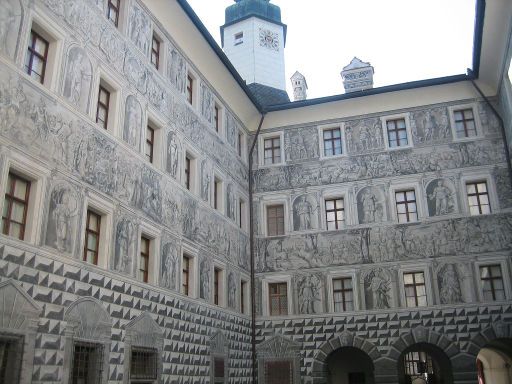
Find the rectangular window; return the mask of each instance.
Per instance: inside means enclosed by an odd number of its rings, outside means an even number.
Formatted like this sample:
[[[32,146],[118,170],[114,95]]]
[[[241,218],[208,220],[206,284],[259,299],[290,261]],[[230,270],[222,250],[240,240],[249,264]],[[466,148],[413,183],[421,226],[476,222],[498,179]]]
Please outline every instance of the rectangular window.
[[[386,122],[388,139],[388,143],[390,148],[394,148],[408,145],[408,141],[406,125],[405,119],[401,118],[402,119],[387,120]]]
[[[140,249],[139,272],[139,277],[138,275],[139,280],[146,283],[148,282],[149,272],[150,247],[151,240],[146,237],[142,236],[141,239]]]
[[[323,130],[324,155],[325,156],[333,156],[342,154],[342,149],[341,132],[340,128],[335,128],[331,129],[327,129]]]
[[[214,370],[214,384],[226,383],[225,382],[225,362],[224,358],[220,357],[214,357],[214,362],[213,366]]]
[[[239,201],[239,227],[244,230],[246,218],[245,217],[246,204],[244,200],[240,198]]]
[[[188,75],[187,76],[186,88],[187,94],[187,99],[188,101],[192,106],[193,102],[193,86],[194,80],[191,76],[190,74]]]
[[[220,127],[220,110],[218,105],[216,104],[215,103],[214,112],[214,124],[215,130],[218,134]]]
[[[395,192],[395,198],[396,206],[398,221],[400,223],[413,222],[418,220],[417,205],[416,206],[415,190],[408,190],[406,191]]]
[[[101,216],[94,212],[88,209],[87,211],[86,226],[85,240],[84,249],[83,261],[96,265],[98,264],[99,246],[100,235],[101,227]]]
[[[146,382],[144,380],[157,380],[158,364],[158,355],[156,349],[148,348],[142,348],[138,347],[132,349],[131,353],[130,368],[130,378],[133,380],[142,380],[142,382]]]
[[[244,38],[243,32],[239,32],[234,35],[234,46],[239,45],[243,43],[243,36]]]
[[[73,350],[73,354],[71,378],[71,383],[76,384],[98,383],[101,381],[103,369],[103,346],[99,344],[84,342],[74,343]]]
[[[12,173],[9,173],[4,202],[2,220],[2,233],[22,240],[24,239],[27,220],[27,216],[31,182],[23,178]]]
[[[335,198],[331,199],[325,199],[326,220],[327,230],[335,230],[340,229],[343,225],[345,220],[344,207],[344,198]]]
[[[469,109],[457,110],[454,111],[454,116],[456,136],[458,138],[462,138],[469,137],[477,135],[476,126],[473,111],[470,107]]]
[[[265,384],[293,384],[293,363],[290,361],[266,361],[265,364]]]
[[[33,30],[32,30],[25,60],[25,67],[26,73],[38,81],[43,85],[45,74],[48,57],[49,42]]]
[[[119,20],[120,4],[121,0],[108,0],[107,13],[107,19],[113,23],[117,28],[118,26]]]
[[[246,305],[245,300],[246,296],[247,282],[242,280],[241,282],[240,289],[240,310],[242,314],[246,314]]]
[[[161,44],[158,38],[157,38],[154,34],[152,38],[151,57],[151,62],[156,69],[159,69],[160,51],[160,44]]]
[[[404,283],[406,303],[406,307],[416,307],[427,306],[427,299],[424,272],[413,272],[411,273],[404,273],[403,277],[404,279]]]
[[[191,190],[191,158],[187,155],[185,159],[185,185],[188,190]]]
[[[237,142],[237,146],[238,156],[242,157],[243,142],[243,138],[242,133],[238,132]]]
[[[487,214],[491,213],[491,209],[487,184],[484,180],[481,182],[472,182],[466,184],[467,196],[471,215],[478,215]]]
[[[350,311],[354,310],[353,286],[351,276],[346,278],[337,278],[332,280],[333,288],[333,298],[334,310],[335,312]]]
[[[220,204],[221,192],[222,184],[220,180],[216,178],[214,180],[214,200],[213,198],[214,205],[214,209],[220,209]]]
[[[273,164],[277,164],[281,162],[281,154],[280,137],[276,137],[274,138],[264,139],[264,164],[266,165]]]
[[[215,305],[219,305],[219,284],[221,271],[219,269],[215,268],[214,269],[214,303]]]
[[[269,312],[271,316],[287,315],[288,313],[287,283],[285,282],[283,283],[271,283],[268,285],[269,293]]]
[[[500,265],[490,265],[486,266],[480,266],[480,276],[482,284],[483,292],[483,297],[485,301],[491,301],[506,300],[505,291],[503,279]]]
[[[191,262],[190,257],[184,255],[183,257],[182,266],[182,294],[189,296],[190,294],[190,272]]]
[[[100,85],[99,88],[97,107],[96,121],[99,125],[105,129],[107,129],[108,125],[108,119],[110,99],[110,93],[107,89]]]
[[[267,232],[268,236],[280,236],[285,234],[284,221],[284,205],[273,205],[267,207]]]
[[[147,160],[151,163],[153,163],[154,147],[155,134],[155,130],[151,127],[147,125],[146,132],[146,142],[145,153]]]
[[[23,355],[23,344],[24,338],[21,336],[2,335],[0,337],[0,383],[19,383],[19,377],[21,370]]]

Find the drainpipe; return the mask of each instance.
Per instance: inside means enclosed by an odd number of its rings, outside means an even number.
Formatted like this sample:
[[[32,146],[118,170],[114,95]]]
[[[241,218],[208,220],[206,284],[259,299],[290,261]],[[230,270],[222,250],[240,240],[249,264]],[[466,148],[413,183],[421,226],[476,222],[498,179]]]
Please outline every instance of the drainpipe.
[[[467,69],[470,80],[472,84],[480,95],[485,101],[499,122],[502,139],[504,142],[505,150],[505,154],[508,170],[510,185],[512,189],[512,165],[510,151],[503,119],[499,113],[492,104],[475,82],[474,80],[475,78],[473,71],[471,69]]]
[[[249,214],[250,248],[250,267],[251,289],[251,332],[252,354],[252,374],[253,384],[257,383],[256,356],[256,304],[255,297],[256,293],[255,282],[255,266],[254,243],[253,198],[253,154],[260,132],[265,116],[266,112],[263,111],[261,115],[261,119],[249,152]]]

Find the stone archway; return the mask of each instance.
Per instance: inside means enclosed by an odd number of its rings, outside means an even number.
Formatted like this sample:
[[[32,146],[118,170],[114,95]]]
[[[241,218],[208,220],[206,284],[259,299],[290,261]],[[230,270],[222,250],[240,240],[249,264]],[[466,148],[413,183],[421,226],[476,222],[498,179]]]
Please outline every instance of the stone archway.
[[[321,345],[316,354],[312,366],[312,376],[314,384],[328,384],[329,377],[328,372],[328,359],[334,352],[343,348],[355,348],[366,354],[372,362],[372,363],[378,360],[381,356],[375,345],[369,341],[362,338],[349,331],[344,331],[339,335],[327,341]]]

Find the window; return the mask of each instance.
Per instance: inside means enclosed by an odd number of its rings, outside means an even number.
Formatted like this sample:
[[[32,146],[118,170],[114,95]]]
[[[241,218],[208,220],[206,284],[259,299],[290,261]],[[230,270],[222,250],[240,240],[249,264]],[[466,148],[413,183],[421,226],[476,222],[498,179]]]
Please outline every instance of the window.
[[[411,381],[408,382],[414,383],[418,381],[423,383],[427,383],[434,382],[434,367],[432,359],[430,355],[426,352],[417,350],[419,351],[411,351],[405,354],[404,358],[404,368],[406,377]],[[424,381],[425,377],[428,377],[427,381]]]
[[[482,285],[483,295],[483,299],[486,301],[506,300],[503,278],[500,265],[488,265],[486,266],[480,266],[480,276]]]
[[[489,197],[488,187],[486,181],[479,182],[471,182],[466,184],[466,188],[469,207],[470,213],[472,215],[478,215],[487,214],[491,213],[491,209]]]
[[[293,361],[265,361],[265,383],[270,384],[291,384],[294,382],[293,377]]]
[[[215,130],[218,134],[219,133],[220,125],[220,108],[217,103],[216,105],[215,103],[214,110],[214,124]]]
[[[281,152],[280,137],[276,137],[272,138],[264,139],[264,165],[276,164],[281,163]]]
[[[49,42],[40,35],[33,30],[31,30],[30,40],[28,45],[27,52],[25,60],[25,69],[28,75],[29,75],[38,81],[42,84],[44,83],[44,80],[48,56]]]
[[[223,207],[223,183],[221,179],[217,177],[214,177],[213,194],[213,199],[214,209],[221,211],[222,211]]]
[[[186,88],[187,96],[187,100],[192,106],[193,102],[193,91],[194,81],[193,77],[189,74],[187,76]]]
[[[239,212],[238,216],[239,220],[239,226],[241,229],[245,229],[246,227],[246,201],[241,198],[239,198],[239,205],[238,203],[239,208]]]
[[[0,335],[0,383],[18,383],[21,370],[23,355],[23,336]]]
[[[71,374],[71,383],[76,384],[99,383],[102,377],[103,368],[103,346],[99,344],[87,342],[78,342],[73,345],[72,367]]]
[[[3,208],[2,223],[2,234],[24,240],[27,221],[27,216],[30,192],[31,182],[13,173],[9,173],[6,188],[5,199]]]
[[[148,125],[146,128],[146,140],[145,153],[147,160],[151,163],[153,163],[154,147],[155,134],[155,130],[150,126]]]
[[[345,221],[344,204],[344,198],[333,198],[325,200],[326,219],[326,224],[327,230],[336,230],[341,229]]]
[[[288,311],[287,282],[282,283],[271,283],[268,285],[269,293],[269,312],[270,316],[288,315]]]
[[[119,21],[120,8],[120,4],[121,0],[108,0],[107,11],[107,19],[113,23],[116,27],[118,27]]]
[[[151,240],[145,236],[141,236],[140,253],[139,268],[138,279],[143,282],[147,283],[149,280],[149,270],[150,252],[150,248]]]
[[[214,303],[215,305],[219,305],[219,283],[221,271],[218,268],[214,268]]]
[[[284,205],[273,205],[271,206],[267,206],[267,236],[280,236],[285,234],[284,221]]]
[[[475,136],[477,135],[476,125],[472,107],[467,109],[455,110],[453,111],[455,126],[455,132],[457,138],[463,138]]]
[[[191,257],[184,255],[182,261],[182,288],[181,293],[187,296],[190,296],[191,292],[190,291],[190,285],[191,263]]]
[[[244,35],[243,32],[239,32],[234,35],[234,46],[239,45],[243,43],[243,39]]]
[[[389,148],[394,148],[406,146],[408,145],[408,138],[407,131],[406,122],[404,118],[400,118],[398,119],[394,119],[386,120],[386,124],[388,141]]]
[[[213,377],[214,375],[214,384],[226,383],[225,382],[225,359],[221,357],[213,357],[214,361],[213,366],[214,372]]]
[[[334,312],[350,311],[354,309],[353,289],[351,276],[346,278],[337,278],[332,280],[333,288]]]
[[[96,121],[100,126],[107,130],[108,127],[108,119],[110,99],[110,92],[104,87],[100,84],[99,89],[97,106]]]
[[[241,132],[238,132],[237,141],[237,146],[238,156],[242,157],[243,143],[243,136]]]
[[[185,158],[185,186],[188,190],[192,190],[191,176],[192,170],[192,164],[193,160],[189,154],[187,154]]]
[[[416,203],[415,190],[408,190],[406,191],[399,191],[395,192],[395,198],[396,206],[398,221],[400,223],[412,222],[418,220],[418,216]]]
[[[160,41],[154,33],[152,38],[151,55],[151,62],[154,67],[158,70],[159,69],[160,59],[160,47],[161,43]]]
[[[133,383],[134,381],[144,383],[152,382],[157,379],[158,367],[158,354],[157,349],[136,347],[131,350],[130,369],[130,377]]]
[[[414,307],[427,306],[427,299],[425,281],[424,272],[412,272],[410,273],[404,273],[403,277],[404,279],[404,283],[406,303],[406,307]]]
[[[340,128],[334,128],[330,129],[325,129],[322,131],[323,139],[324,156],[326,157],[330,156],[341,155],[342,153],[342,145],[341,132]]]
[[[96,265],[98,264],[99,247],[101,226],[101,216],[93,211],[88,209],[87,211],[86,226],[83,261]]]
[[[240,312],[243,314],[247,314],[247,305],[246,300],[248,296],[247,291],[248,287],[248,283],[246,281],[242,280],[241,279],[240,292]]]

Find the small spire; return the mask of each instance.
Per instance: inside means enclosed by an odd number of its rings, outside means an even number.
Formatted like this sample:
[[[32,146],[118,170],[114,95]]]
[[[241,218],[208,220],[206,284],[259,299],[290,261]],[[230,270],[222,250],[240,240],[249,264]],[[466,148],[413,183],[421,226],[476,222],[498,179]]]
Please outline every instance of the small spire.
[[[307,85],[306,78],[299,72],[297,71],[292,75],[291,80],[293,89],[294,97],[294,101],[298,101],[305,100],[307,97],[307,91],[308,87]]]

